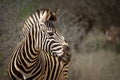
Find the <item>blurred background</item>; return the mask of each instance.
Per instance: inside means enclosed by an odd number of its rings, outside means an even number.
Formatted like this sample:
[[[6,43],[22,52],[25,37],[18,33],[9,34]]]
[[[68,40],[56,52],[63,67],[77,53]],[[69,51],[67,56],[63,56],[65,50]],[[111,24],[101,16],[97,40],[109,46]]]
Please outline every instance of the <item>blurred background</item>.
[[[120,0],[0,0],[0,80],[8,80],[7,67],[8,61],[9,63],[10,56],[14,48],[21,39],[21,34],[20,36],[21,29],[26,18],[36,10],[38,9],[45,8],[49,8],[52,10],[60,9],[60,11],[58,14],[58,18],[57,22],[55,22],[56,26],[64,36],[68,42],[70,46],[72,57],[70,68],[70,72],[69,74],[70,80],[120,80]]]

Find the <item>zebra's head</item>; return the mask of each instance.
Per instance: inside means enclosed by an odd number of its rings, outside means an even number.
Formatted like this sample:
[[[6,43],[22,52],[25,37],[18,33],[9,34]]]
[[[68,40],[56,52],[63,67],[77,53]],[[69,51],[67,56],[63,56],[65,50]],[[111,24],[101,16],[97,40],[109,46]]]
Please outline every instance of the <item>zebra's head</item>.
[[[43,16],[41,15],[43,20],[47,20],[43,23],[45,23],[42,27],[42,36],[44,36],[44,37],[41,44],[43,45],[42,48],[42,49],[51,55],[59,57],[59,59],[64,60],[62,61],[69,62],[71,58],[71,56],[69,46],[65,39],[56,29],[54,25],[54,21],[56,20],[56,16],[55,12],[49,11],[51,10],[46,9],[42,14],[43,14]]]

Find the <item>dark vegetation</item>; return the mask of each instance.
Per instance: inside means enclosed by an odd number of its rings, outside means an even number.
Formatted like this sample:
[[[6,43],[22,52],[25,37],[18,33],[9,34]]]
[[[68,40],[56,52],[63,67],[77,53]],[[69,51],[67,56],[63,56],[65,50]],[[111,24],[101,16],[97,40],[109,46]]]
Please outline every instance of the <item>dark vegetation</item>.
[[[53,10],[60,9],[60,11],[58,14],[58,19],[56,23],[57,27],[65,37],[67,40],[69,44],[71,49],[72,59],[70,70],[70,80],[120,80],[120,51],[118,47],[115,47],[109,43],[106,42],[105,34],[103,32],[103,28],[112,26],[116,26],[120,27],[120,1],[118,0],[0,0],[0,80],[6,80],[8,79],[7,70],[7,65],[9,61],[10,56],[13,50],[13,49],[21,39],[20,34],[23,23],[27,17],[37,9],[42,8],[49,8]],[[120,43],[116,44],[119,45]]]

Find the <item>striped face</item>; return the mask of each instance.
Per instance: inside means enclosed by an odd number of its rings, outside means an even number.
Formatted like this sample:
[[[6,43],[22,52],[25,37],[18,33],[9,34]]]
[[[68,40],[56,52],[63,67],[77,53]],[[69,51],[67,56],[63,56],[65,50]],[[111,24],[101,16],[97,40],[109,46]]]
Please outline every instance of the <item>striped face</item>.
[[[58,32],[56,30],[52,22],[46,22],[45,25],[47,26],[44,26],[44,30],[43,28],[42,33],[44,37],[43,39],[44,39],[42,43],[44,46],[43,45],[42,49],[52,55],[57,56],[64,61],[68,61],[67,62],[70,60],[70,56],[71,56],[69,52],[69,48],[68,44],[63,36]]]
[[[46,37],[46,39],[44,45],[43,50],[51,54],[52,55],[58,56],[59,58],[63,60],[68,62],[70,60],[71,56],[69,52],[69,48],[68,44],[65,39],[61,34],[57,32],[55,28],[53,23],[56,19],[56,13],[49,10],[44,10],[43,13],[41,11],[43,19],[45,20],[46,19],[45,25],[47,26],[44,26],[43,33]]]

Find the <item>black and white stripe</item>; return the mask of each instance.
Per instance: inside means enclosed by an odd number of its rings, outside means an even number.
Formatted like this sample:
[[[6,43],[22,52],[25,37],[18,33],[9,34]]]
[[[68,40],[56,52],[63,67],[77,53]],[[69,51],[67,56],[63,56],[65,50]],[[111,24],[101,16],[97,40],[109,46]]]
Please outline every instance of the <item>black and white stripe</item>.
[[[52,20],[50,20],[51,17],[55,17],[51,14],[53,13],[47,9],[43,9],[37,11],[28,18],[24,25],[23,30],[23,35],[24,35],[23,39],[16,47],[13,52],[9,66],[9,70],[8,72],[10,76],[11,79],[16,80],[67,80],[68,78],[68,72],[69,64],[71,56],[69,52],[69,48],[68,45],[64,39],[56,30]]]

